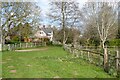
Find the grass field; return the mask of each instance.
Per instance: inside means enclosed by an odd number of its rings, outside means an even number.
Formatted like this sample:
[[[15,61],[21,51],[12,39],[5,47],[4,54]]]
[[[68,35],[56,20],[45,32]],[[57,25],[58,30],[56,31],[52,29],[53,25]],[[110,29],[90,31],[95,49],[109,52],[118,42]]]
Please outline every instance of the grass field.
[[[22,52],[10,51],[6,51],[2,53],[2,70],[3,68],[2,77],[5,78],[109,78],[112,76],[110,76],[106,73],[100,68],[86,62],[80,59],[76,58],[72,58],[72,55],[66,52],[60,47],[41,47],[39,51]]]

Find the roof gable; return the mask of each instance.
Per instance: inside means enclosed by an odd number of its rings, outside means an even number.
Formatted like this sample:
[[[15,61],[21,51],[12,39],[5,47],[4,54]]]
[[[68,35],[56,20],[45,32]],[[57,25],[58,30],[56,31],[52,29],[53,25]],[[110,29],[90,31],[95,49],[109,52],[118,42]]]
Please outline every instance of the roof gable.
[[[42,30],[47,34],[53,32],[51,28],[41,28],[41,30]]]

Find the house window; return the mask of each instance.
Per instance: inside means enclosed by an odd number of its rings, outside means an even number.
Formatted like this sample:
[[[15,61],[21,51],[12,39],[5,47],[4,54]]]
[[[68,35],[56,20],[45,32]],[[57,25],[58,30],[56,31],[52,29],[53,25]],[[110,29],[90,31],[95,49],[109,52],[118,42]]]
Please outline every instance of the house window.
[[[43,32],[40,32],[40,34],[43,34]]]

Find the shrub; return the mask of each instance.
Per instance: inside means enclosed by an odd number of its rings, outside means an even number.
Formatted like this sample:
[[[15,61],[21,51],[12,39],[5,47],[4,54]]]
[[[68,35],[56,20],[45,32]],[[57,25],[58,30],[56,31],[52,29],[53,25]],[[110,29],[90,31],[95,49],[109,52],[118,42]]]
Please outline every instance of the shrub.
[[[15,41],[5,41],[5,44],[12,44],[19,43],[21,42]]]
[[[48,41],[47,40],[46,45],[53,45],[52,41]]]
[[[120,46],[120,39],[115,39],[107,41],[107,43],[106,44],[110,46]]]
[[[12,41],[19,41],[19,36],[14,36],[12,39]]]

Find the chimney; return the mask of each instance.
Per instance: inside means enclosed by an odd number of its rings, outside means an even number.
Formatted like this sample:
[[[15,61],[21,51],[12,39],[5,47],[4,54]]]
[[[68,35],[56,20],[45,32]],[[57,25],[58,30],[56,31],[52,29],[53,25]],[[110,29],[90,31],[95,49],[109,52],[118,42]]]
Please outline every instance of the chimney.
[[[45,25],[43,25],[43,28],[45,28]]]

